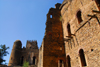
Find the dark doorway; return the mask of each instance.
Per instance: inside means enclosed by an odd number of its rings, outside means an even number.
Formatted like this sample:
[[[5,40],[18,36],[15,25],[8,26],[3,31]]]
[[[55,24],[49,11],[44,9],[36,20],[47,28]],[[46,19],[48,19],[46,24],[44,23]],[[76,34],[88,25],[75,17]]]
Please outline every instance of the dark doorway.
[[[71,33],[70,24],[67,25],[68,36],[71,36]]]
[[[58,65],[58,67],[64,67],[64,62],[61,60],[59,60]]]
[[[96,3],[98,8],[99,8],[99,12],[100,10],[100,0],[95,0]]]
[[[23,61],[24,57],[22,55],[21,60],[21,65],[23,65]]]
[[[69,54],[67,57],[67,67],[71,67],[70,58]]]
[[[33,63],[35,66],[36,61],[36,57],[33,57]]]
[[[77,14],[78,23],[80,24],[82,22],[81,11],[78,11]]]
[[[62,67],[62,60],[60,60],[60,67]]]
[[[79,53],[81,61],[81,65],[83,66],[87,66],[85,58],[83,49],[80,49]]]

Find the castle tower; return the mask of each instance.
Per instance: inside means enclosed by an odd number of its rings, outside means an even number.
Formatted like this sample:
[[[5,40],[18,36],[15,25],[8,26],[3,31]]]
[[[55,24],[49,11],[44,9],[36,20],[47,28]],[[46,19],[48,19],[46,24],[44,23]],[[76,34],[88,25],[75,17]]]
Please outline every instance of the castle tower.
[[[37,41],[27,41],[26,48],[25,47],[21,48],[22,46],[22,44],[20,40],[16,40],[14,43],[13,47],[9,61],[8,67],[9,66],[22,66],[24,62],[25,61],[29,62],[30,67],[32,65],[34,67],[38,66],[37,65],[38,60],[38,56],[39,50],[38,51]]]
[[[22,44],[20,40],[16,40],[14,43],[12,51],[10,57],[8,66],[13,66],[20,65],[20,64],[19,60],[20,62],[21,50]]]
[[[60,13],[60,9],[59,11],[60,4],[56,4],[55,7],[57,8],[51,8],[48,13],[47,16],[46,29],[44,38],[43,42],[44,40],[42,47],[43,45],[43,63],[41,67],[63,67],[65,64],[65,52],[63,38],[62,24],[60,20],[61,14]]]
[[[24,53],[24,49],[22,54],[21,57],[24,57],[24,62],[25,60],[30,63],[28,64],[30,65],[34,66],[32,67],[37,66],[38,61],[38,57],[39,51],[37,44],[37,41],[32,41],[34,40],[30,41],[28,40],[26,45],[26,49]]]

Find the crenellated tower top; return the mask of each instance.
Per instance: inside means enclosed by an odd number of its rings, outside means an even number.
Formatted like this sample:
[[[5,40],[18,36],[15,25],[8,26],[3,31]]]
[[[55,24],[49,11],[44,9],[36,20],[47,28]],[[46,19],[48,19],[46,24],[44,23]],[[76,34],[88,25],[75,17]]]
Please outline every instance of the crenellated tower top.
[[[36,40],[32,41],[34,40],[27,40],[26,49],[38,49],[37,42]]]

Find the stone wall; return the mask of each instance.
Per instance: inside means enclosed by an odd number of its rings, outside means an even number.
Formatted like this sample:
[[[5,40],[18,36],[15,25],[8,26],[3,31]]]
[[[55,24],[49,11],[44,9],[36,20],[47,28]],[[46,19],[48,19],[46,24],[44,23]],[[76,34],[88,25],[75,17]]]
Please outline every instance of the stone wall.
[[[19,60],[20,62],[20,57],[22,53],[21,50],[22,44],[20,40],[16,40],[13,45],[12,51],[9,59],[9,63],[8,66],[17,65],[21,64],[20,63]]]
[[[60,10],[58,8],[59,4],[56,4],[56,8],[50,8],[50,9],[47,15],[46,29],[44,39],[44,45],[42,46],[43,48],[43,67],[60,67],[59,64],[60,64],[59,61],[61,60],[62,61],[61,64],[62,62],[64,67],[65,63],[65,50],[63,41],[63,37],[62,24],[60,20],[61,14],[60,15]]]
[[[7,65],[0,65],[0,67],[7,67]]]
[[[71,67],[80,67],[80,66],[82,67],[82,64],[84,64],[84,61],[81,61],[80,52],[80,50],[83,50],[85,60],[86,64],[85,66],[90,67],[98,67],[100,66],[99,61],[100,63],[100,36],[99,38],[100,34],[99,26],[100,22],[99,23],[100,19],[100,14],[97,12],[93,12],[93,10],[98,11],[99,11],[99,10],[95,2],[96,1],[90,0],[73,0],[72,2],[68,2],[68,3],[64,5],[61,11],[62,18],[63,30],[65,47],[66,55],[66,62],[66,66],[70,65],[67,63],[67,61],[69,62],[70,62]],[[82,21],[79,23],[77,15],[78,11],[81,11],[81,15]],[[68,32],[67,27],[68,24],[70,24],[71,36],[68,36]],[[68,57],[70,57],[70,60],[68,61]]]
[[[26,48],[24,46],[23,48],[21,47],[22,45],[20,40],[16,40],[14,43],[13,47],[9,61],[9,62],[8,66],[22,66],[25,61],[29,62],[29,65],[31,65],[35,66],[33,65],[37,66],[38,64],[38,58],[39,50],[37,45],[37,41],[27,41]]]
[[[44,40],[43,40],[42,44],[39,50],[39,58],[38,63],[38,67],[43,67],[43,52]]]

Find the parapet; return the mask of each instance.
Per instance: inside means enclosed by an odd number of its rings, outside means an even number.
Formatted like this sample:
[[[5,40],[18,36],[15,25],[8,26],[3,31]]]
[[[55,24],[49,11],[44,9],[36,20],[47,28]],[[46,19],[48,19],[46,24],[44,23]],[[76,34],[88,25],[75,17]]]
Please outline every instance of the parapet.
[[[28,48],[37,49],[38,49],[37,42],[36,40],[32,41],[34,40],[27,40],[26,48],[30,49]]]
[[[37,44],[37,40],[32,41],[34,40],[27,40],[27,43],[32,43]]]

